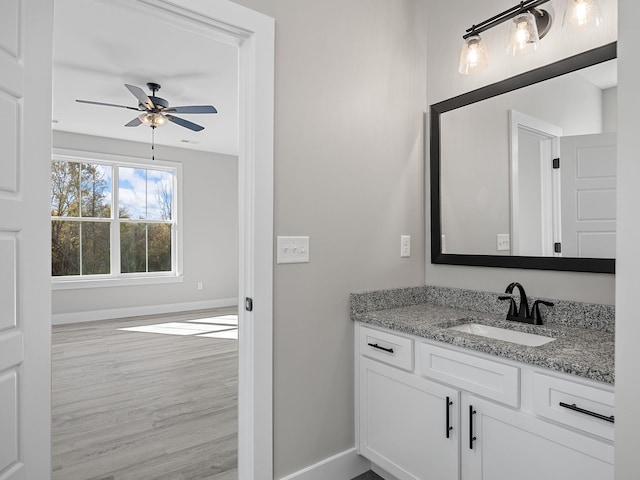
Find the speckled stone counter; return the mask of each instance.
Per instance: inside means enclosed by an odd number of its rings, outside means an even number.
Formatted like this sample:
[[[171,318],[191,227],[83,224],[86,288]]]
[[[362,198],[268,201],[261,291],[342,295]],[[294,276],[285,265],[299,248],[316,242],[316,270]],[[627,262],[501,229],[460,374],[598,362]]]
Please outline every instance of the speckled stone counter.
[[[610,384],[614,384],[614,342],[615,312],[612,306],[574,302],[556,301],[556,306],[545,310],[545,326],[538,326],[505,320],[508,304],[497,300],[498,293],[494,293],[427,286],[356,294],[351,294],[350,301],[352,320],[465,348]],[[477,323],[553,337],[554,341],[538,347],[528,347],[513,343],[450,330],[446,328],[471,321]]]

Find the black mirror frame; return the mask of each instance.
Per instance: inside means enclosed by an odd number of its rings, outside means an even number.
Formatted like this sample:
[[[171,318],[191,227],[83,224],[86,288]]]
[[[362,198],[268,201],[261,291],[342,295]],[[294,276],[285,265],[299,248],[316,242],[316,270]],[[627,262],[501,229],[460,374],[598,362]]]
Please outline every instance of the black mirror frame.
[[[608,44],[478,89],[432,105],[430,109],[430,178],[431,222],[431,263],[439,264],[496,267],[602,273],[615,273],[615,259],[564,257],[505,256],[495,255],[443,254],[441,247],[441,188],[440,184],[441,160],[440,114],[530,85],[563,75],[584,68],[617,58],[617,42]]]

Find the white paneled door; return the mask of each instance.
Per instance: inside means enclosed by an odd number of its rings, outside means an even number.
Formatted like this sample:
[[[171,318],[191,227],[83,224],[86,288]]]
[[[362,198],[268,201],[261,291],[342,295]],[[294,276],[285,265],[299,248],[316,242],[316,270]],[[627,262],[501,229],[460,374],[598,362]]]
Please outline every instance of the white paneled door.
[[[562,256],[571,257],[615,258],[616,182],[616,133],[604,133],[591,135],[569,136],[561,138],[561,159],[560,164],[561,178]]]
[[[50,478],[50,279],[49,178],[51,123],[51,47],[54,3],[49,0],[1,0],[0,5],[0,315],[0,480],[44,480]]]

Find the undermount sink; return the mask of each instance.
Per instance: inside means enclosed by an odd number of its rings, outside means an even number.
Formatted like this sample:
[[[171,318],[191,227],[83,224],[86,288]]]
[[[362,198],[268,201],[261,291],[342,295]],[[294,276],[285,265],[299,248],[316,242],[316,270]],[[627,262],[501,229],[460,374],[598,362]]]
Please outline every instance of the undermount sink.
[[[555,338],[507,329],[489,326],[476,323],[467,323],[452,327],[448,329],[480,336],[509,342],[527,346],[531,346],[535,347],[540,346],[555,340]]]

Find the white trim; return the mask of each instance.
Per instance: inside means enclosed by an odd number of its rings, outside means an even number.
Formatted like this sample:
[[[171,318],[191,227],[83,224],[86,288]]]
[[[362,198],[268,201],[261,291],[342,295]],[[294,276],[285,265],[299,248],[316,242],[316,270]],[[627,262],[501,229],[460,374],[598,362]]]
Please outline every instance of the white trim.
[[[111,154],[100,152],[94,152],[86,150],[79,150],[54,147],[52,150],[52,160],[59,158],[66,161],[71,161],[81,163],[96,163],[119,164],[129,164],[138,165],[144,167],[151,167],[157,170],[164,170],[169,171],[178,168],[182,168],[182,162],[171,160],[164,160],[159,157],[153,160],[143,157],[139,157],[131,155]]]
[[[130,168],[139,167],[143,169],[170,172],[173,178],[174,198],[171,222],[152,220],[143,220],[127,219],[141,223],[172,223],[172,249],[171,256],[172,272],[152,272],[136,274],[120,273],[120,225],[124,219],[117,218],[113,213],[111,218],[86,218],[85,220],[109,223],[111,234],[111,262],[110,266],[111,274],[96,277],[92,276],[52,277],[52,289],[57,290],[150,284],[182,282],[183,264],[184,253],[182,246],[184,242],[183,237],[183,162],[157,159],[153,161],[145,158],[128,155],[112,154],[82,150],[65,149],[54,147],[51,156],[52,161],[58,161],[110,165],[112,169],[112,213],[117,211],[118,197],[119,167]],[[83,218],[71,217],[69,221],[83,221]],[[127,277],[138,276],[147,280],[136,279],[132,281]],[[163,276],[162,280],[155,279]],[[72,287],[66,284],[73,283]]]
[[[336,480],[349,480],[366,472],[371,469],[371,462],[363,457],[357,454],[356,448],[351,448],[306,468],[282,478],[281,480],[325,480],[329,479]]]
[[[385,480],[399,480],[395,476],[385,470],[381,467],[377,465],[372,463],[371,468],[372,471],[381,477]]]
[[[520,129],[531,132],[546,138],[551,142],[552,158],[559,156],[559,140],[563,133],[562,128],[514,110],[509,110],[509,125],[510,133],[509,137],[510,159],[510,196],[511,234],[510,243],[511,255],[520,255],[520,222],[525,220],[520,220],[519,209],[519,169],[518,136]],[[540,164],[542,189],[541,193],[542,209],[541,242],[543,247],[542,256],[553,256],[553,241],[559,241],[556,236],[559,211],[559,195],[554,192],[555,181],[557,177],[550,165],[545,166]]]
[[[215,308],[236,306],[238,303],[238,298],[228,298],[224,299],[178,303],[161,305],[155,305],[98,310],[80,312],[52,314],[52,325],[61,325],[131,317],[168,313],[182,312]]]
[[[228,44],[239,46],[239,139],[238,176],[239,226],[239,282],[238,297],[243,304],[245,296],[253,298],[253,312],[239,311],[239,360],[238,411],[239,422],[238,437],[238,480],[273,480],[273,252],[274,194],[274,101],[275,75],[275,20],[270,17],[228,0],[98,0],[106,3],[140,11],[164,21],[201,32]]]
[[[52,277],[51,287],[53,291],[62,290],[70,290],[92,288],[97,288],[118,287],[144,285],[151,285],[175,283],[181,283],[185,280],[183,275],[173,275],[155,276],[146,276],[107,278],[92,278],[82,277],[78,278],[62,277]]]

